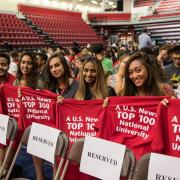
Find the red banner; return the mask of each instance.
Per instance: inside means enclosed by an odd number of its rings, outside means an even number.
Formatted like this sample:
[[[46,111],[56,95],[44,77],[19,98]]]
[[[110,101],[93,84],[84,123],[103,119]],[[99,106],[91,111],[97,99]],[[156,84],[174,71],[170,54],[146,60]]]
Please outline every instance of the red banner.
[[[157,120],[157,108],[159,103],[164,97],[109,97],[109,104],[106,110],[104,118],[100,120],[96,126],[99,130],[99,137],[115,142],[120,143],[125,145],[133,151],[138,160],[143,154],[150,152],[161,152],[163,145],[162,138],[160,132],[160,126]]]
[[[1,111],[0,113],[16,118],[16,120],[18,120],[20,116],[20,99],[18,97],[18,88],[17,86],[13,86],[8,84],[5,84],[1,85],[0,91],[1,103]]]
[[[57,95],[47,90],[35,90],[26,87],[21,89],[22,93],[21,108],[21,114],[23,123],[23,127],[26,128],[34,122],[35,122],[53,127],[59,128],[56,122],[56,116],[55,111],[56,109]]]
[[[163,154],[165,154],[173,156],[180,157],[180,100],[178,99],[170,99],[169,102],[168,106],[166,108],[164,105],[160,105],[159,111],[158,114],[158,119],[160,119],[162,124],[162,132],[164,140],[165,147],[163,151]]]
[[[96,136],[96,131],[94,130],[94,126],[98,121],[100,115],[103,109],[102,106],[103,101],[101,100],[89,100],[82,101],[84,100],[65,99],[61,105],[59,104],[58,108],[59,116],[58,120],[59,122],[59,129],[67,133],[68,136],[71,143],[75,141],[77,139],[83,137],[87,135],[90,136]]]

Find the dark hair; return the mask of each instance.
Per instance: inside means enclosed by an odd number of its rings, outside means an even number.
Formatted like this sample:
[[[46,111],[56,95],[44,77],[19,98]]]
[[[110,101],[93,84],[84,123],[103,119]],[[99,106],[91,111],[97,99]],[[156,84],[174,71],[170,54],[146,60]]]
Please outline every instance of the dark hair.
[[[170,48],[169,53],[180,54],[180,45],[176,45],[171,49]]]
[[[10,56],[14,58],[17,58],[18,56],[18,52],[16,51],[12,51],[11,53],[10,51]]]
[[[151,54],[152,56],[153,52],[153,49],[149,47],[144,47],[140,49],[141,51],[147,54]]]
[[[165,45],[161,47],[160,50],[160,51],[165,50],[169,51],[172,47],[172,45]]]
[[[157,73],[157,68],[155,64],[154,63],[154,57],[156,57],[150,54],[147,54],[141,51],[138,51],[130,57],[126,65],[125,72],[125,78],[124,95],[127,96],[135,96],[137,92],[137,88],[133,82],[131,80],[129,76],[129,68],[131,63],[136,60],[140,61],[146,68],[148,73],[148,77],[145,83],[144,87],[144,91],[145,91],[147,95],[155,96],[158,95],[162,95],[161,88],[160,90],[158,78],[156,77]]]
[[[41,60],[44,60],[46,62],[48,58],[47,54],[45,53],[37,53],[36,55],[40,56]]]
[[[148,31],[146,27],[143,27],[142,32],[147,33]]]
[[[93,49],[91,49],[93,53],[98,54],[102,53],[104,51],[104,47],[103,44],[96,44],[91,48]]]
[[[80,53],[80,50],[78,46],[72,46],[70,49],[76,54]]]
[[[35,57],[35,54],[31,52],[25,52],[21,55],[20,59],[20,63],[19,61],[18,68],[16,78],[20,81],[23,75],[21,70],[20,67],[22,59],[24,56],[28,56],[32,59],[32,63],[33,65],[32,71],[29,75],[29,79],[27,83],[27,86],[32,88],[35,89],[37,85],[38,80],[37,75],[38,77],[38,68],[37,61]]]
[[[53,92],[56,92],[57,87],[58,83],[57,79],[54,77],[52,75],[50,71],[49,65],[51,60],[54,58],[58,58],[59,60],[62,64],[64,69],[64,73],[63,78],[66,88],[70,89],[69,88],[69,78],[71,78],[72,77],[70,71],[70,69],[66,60],[64,56],[59,52],[56,52],[52,54],[49,58],[47,62],[47,67],[46,65],[47,73],[47,77],[48,79],[46,80],[47,86],[48,89]]]
[[[10,63],[10,57],[8,53],[0,52],[0,57],[2,57],[6,59],[7,61],[8,66]]]

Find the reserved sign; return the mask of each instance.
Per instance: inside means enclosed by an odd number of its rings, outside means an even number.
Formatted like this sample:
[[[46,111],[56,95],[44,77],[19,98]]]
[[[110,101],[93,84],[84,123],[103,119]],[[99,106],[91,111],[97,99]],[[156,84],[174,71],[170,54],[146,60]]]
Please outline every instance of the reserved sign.
[[[107,180],[111,179],[112,180],[119,180],[120,176],[121,169],[124,157],[126,147],[123,145],[105,140],[98,138],[87,136],[86,135],[82,154],[82,156],[80,166],[80,171],[82,172],[101,179]]]
[[[55,153],[57,140],[60,132],[60,130],[46,126],[41,124],[35,123],[33,123],[31,127],[31,129],[28,141],[27,148],[27,152],[31,154],[46,160],[54,164],[54,155]]]
[[[6,145],[6,141],[7,137],[6,139],[8,124],[9,120],[9,116],[1,114],[0,115],[0,143],[4,145]]]
[[[180,180],[180,158],[173,157],[171,156],[163,155],[161,154],[151,153],[150,161],[149,166],[148,176],[148,180]]]

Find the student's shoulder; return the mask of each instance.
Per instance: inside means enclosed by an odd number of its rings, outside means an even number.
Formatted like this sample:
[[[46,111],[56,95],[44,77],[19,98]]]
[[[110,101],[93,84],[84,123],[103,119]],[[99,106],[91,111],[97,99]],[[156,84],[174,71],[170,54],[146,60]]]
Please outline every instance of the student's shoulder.
[[[108,96],[117,96],[115,91],[113,87],[109,86],[107,86],[108,90]]]

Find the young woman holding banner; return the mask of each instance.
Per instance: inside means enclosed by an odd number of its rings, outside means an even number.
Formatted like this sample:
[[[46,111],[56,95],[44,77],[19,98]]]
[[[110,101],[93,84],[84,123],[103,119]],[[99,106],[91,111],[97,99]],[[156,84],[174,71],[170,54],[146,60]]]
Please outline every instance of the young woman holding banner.
[[[79,87],[74,97],[75,99],[82,100],[100,99],[104,99],[109,96],[116,96],[116,94],[113,88],[107,86],[106,83],[106,82],[103,69],[100,61],[99,61],[94,57],[90,55],[88,55],[84,57],[85,62],[84,60],[80,74]]]
[[[18,68],[16,78],[13,83],[13,85],[21,87],[25,87],[26,86],[35,89],[43,89],[44,87],[44,83],[41,81],[37,79],[38,71],[37,72],[38,68],[37,62],[33,53],[31,52],[25,52],[21,55],[20,59],[20,63],[19,61]],[[8,169],[11,163],[14,156],[16,147],[18,144],[18,143],[20,140],[22,132],[18,131],[18,137],[16,138],[16,142],[14,146],[14,149],[11,149],[10,155],[9,155],[7,163],[6,163],[4,172],[1,174],[4,174],[5,175],[7,171],[6,169]],[[5,155],[5,148],[1,148],[0,150],[0,154],[1,160]],[[21,96],[21,92],[19,90],[18,92],[18,96]]]
[[[109,96],[116,96],[116,94],[113,88],[107,86],[104,73],[101,62],[97,60],[94,56],[88,55],[82,57],[85,59],[83,59],[84,61],[81,68],[79,76],[79,87],[74,97],[74,99],[81,100],[89,100],[100,99],[104,99]],[[66,174],[65,179],[71,179],[75,180],[84,179],[89,179],[87,176],[79,172],[79,167],[76,165],[72,165],[68,168],[68,172]],[[106,102],[102,105],[105,106]]]
[[[126,96],[175,96],[175,94],[171,86],[165,83],[160,83],[156,64],[153,62],[156,61],[156,60],[153,55],[147,54],[143,52],[139,51],[131,56],[128,61],[126,65],[125,72],[125,80],[124,91],[123,95]]]
[[[57,94],[58,96],[58,101],[62,101],[63,98],[73,98],[74,95],[77,90],[79,83],[75,80],[72,78],[68,64],[65,58],[61,53],[57,52],[53,53],[53,55],[52,53],[47,62],[46,69],[46,73],[44,78],[42,79],[45,79],[46,89],[47,89]],[[33,156],[33,160],[36,172],[36,179],[40,180],[44,180],[43,165],[43,160],[37,157]],[[54,164],[53,169],[54,173],[52,174],[55,174],[56,170],[56,164]]]

